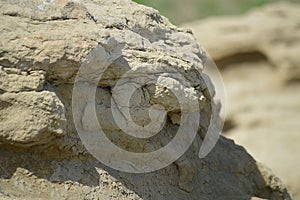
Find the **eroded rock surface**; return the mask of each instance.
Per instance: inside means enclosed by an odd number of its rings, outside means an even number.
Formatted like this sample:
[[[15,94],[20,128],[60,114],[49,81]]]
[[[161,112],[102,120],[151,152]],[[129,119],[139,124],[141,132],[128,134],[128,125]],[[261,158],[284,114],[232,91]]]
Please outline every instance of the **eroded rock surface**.
[[[231,140],[221,137],[212,152],[204,159],[198,159],[198,152],[212,115],[211,109],[213,93],[209,92],[208,86],[202,71],[205,64],[206,55],[190,31],[173,26],[155,10],[124,0],[78,1],[74,2],[58,1],[0,1],[0,35],[1,39],[0,48],[0,93],[1,123],[0,140],[0,197],[4,199],[173,199],[249,199],[256,197],[271,199],[290,199],[288,192],[280,180],[253,159],[243,148],[234,144]],[[158,149],[167,144],[177,132],[182,112],[179,100],[171,90],[181,91],[184,98],[198,102],[198,108],[192,107],[202,113],[195,141],[185,154],[172,164],[160,170],[144,174],[129,174],[108,168],[95,159],[83,146],[74,127],[72,112],[72,91],[75,78],[80,67],[84,69],[79,79],[82,89],[77,98],[87,99],[86,91],[93,84],[97,83],[95,105],[99,121],[109,139],[124,149],[134,152],[148,152]],[[152,108],[159,123],[162,115],[161,108],[165,107],[167,115],[165,125],[157,136],[144,140],[137,140],[122,133],[111,113],[111,96],[119,92],[116,88],[121,78],[121,85],[150,80],[136,90],[129,105],[133,121],[142,126],[149,124],[148,108]],[[83,116],[78,122],[84,130],[95,130],[95,125],[86,116],[92,106],[89,101],[82,109]],[[109,65],[105,71],[88,71],[103,65]],[[128,70],[136,73],[124,78]],[[191,108],[187,106],[187,110],[182,110],[191,112]],[[189,105],[187,101],[183,101],[183,105]],[[101,74],[101,81],[97,81]]]

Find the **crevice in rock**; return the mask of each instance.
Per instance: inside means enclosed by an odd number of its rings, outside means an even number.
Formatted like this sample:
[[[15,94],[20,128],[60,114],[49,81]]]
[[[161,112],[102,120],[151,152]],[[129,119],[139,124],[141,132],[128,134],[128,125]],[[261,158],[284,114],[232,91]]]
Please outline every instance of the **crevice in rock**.
[[[99,24],[98,23],[94,16],[89,12],[86,13],[87,18],[88,18],[94,22],[95,24]]]

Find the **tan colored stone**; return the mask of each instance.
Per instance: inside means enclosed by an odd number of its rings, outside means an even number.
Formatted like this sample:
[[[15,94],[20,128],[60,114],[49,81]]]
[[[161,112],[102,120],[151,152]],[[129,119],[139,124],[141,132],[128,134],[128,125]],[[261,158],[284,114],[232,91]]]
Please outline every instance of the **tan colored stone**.
[[[53,92],[48,92],[44,91],[42,92],[31,92],[9,93],[5,93],[0,95],[0,134],[0,140],[5,143],[23,146],[32,146],[32,145],[48,143],[55,138],[64,134],[66,121],[64,113],[64,107],[60,100],[56,96]]]

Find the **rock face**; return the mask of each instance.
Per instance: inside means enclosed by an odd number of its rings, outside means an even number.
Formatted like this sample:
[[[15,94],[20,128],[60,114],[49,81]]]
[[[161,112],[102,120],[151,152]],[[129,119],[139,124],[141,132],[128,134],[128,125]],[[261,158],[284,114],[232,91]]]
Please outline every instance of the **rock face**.
[[[209,82],[202,73],[206,56],[190,31],[173,26],[155,10],[124,0],[78,1],[74,2],[58,1],[20,1],[1,1],[0,6],[1,19],[0,30],[1,41],[0,52],[0,143],[0,199],[232,199],[250,199],[254,197],[272,199],[291,199],[285,187],[276,176],[254,160],[245,150],[228,139],[221,137],[212,152],[203,159],[198,159],[198,151],[213,113],[211,109],[213,94],[208,87]],[[157,171],[141,174],[124,173],[105,166],[97,160],[84,148],[75,128],[72,112],[72,92],[74,83],[79,83],[83,80],[87,81],[79,87],[78,98],[85,99],[92,83],[96,85],[95,106],[99,121],[108,138],[125,150],[137,153],[149,152],[165,146],[175,135],[185,112],[195,111],[202,113],[195,140],[187,152],[171,165]],[[123,91],[121,86],[128,84],[137,84],[140,80],[144,83],[133,94],[129,105],[120,103],[131,111],[132,121],[141,126],[148,126],[150,118],[165,123],[158,136],[145,140],[136,140],[123,134],[112,113],[111,97]],[[78,122],[83,130],[95,130],[94,124],[89,117],[85,117],[89,112],[91,104],[87,102],[82,108],[83,114]],[[195,101],[199,106],[182,110],[181,101],[184,98],[182,105],[188,105],[188,101]],[[109,65],[105,71],[88,71],[103,65]],[[79,69],[83,69],[83,73],[76,78]],[[180,91],[182,98],[177,97],[175,91]],[[134,71],[133,75],[126,76],[129,71]],[[155,112],[148,114],[149,107]],[[162,112],[161,106],[165,108],[166,112]]]
[[[191,28],[201,43],[214,59],[221,71],[224,80],[227,97],[227,126],[226,137],[232,138],[238,143],[244,146],[255,158],[271,167],[275,174],[279,175],[291,190],[296,199],[300,199],[300,171],[295,168],[299,163],[299,145],[300,93],[300,72],[300,30],[299,26],[300,20],[300,4],[294,4],[280,3],[255,10],[243,16],[235,16],[209,19],[184,25]]]

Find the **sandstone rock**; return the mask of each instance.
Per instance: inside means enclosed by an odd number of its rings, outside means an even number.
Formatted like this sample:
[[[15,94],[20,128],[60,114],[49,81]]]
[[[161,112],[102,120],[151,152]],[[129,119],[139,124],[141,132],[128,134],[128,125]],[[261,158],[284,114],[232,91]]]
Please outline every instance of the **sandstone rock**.
[[[0,185],[0,196],[9,199],[188,199],[248,199],[255,197],[274,199],[291,199],[286,189],[272,173],[265,173],[248,153],[241,147],[234,144],[231,140],[221,137],[212,152],[204,159],[198,159],[198,153],[214,111],[213,93],[209,78],[203,74],[206,55],[190,32],[173,26],[155,10],[139,5],[127,0],[97,1],[84,0],[75,2],[22,0],[23,1],[0,1],[1,22],[0,27],[1,103],[1,108]],[[168,166],[157,171],[141,174],[125,173],[105,166],[97,160],[84,148],[75,128],[75,124],[85,131],[93,131],[97,129],[96,122],[88,116],[94,111],[107,137],[125,151],[136,153],[149,153],[168,144],[180,128],[179,117],[192,112],[201,115],[195,141],[183,156]],[[122,117],[141,126],[147,126],[151,118],[165,123],[158,135],[145,139],[135,138],[122,132],[119,121]],[[128,103],[124,98],[124,85],[131,85],[137,89]],[[108,149],[99,147],[101,140],[92,140],[94,147],[107,154],[111,153]],[[90,91],[95,88],[95,103],[89,99]],[[73,100],[75,98],[86,103],[78,106]],[[123,116],[128,108],[132,119]],[[148,133],[152,134],[154,126],[149,126]],[[111,97],[117,103],[115,107],[111,102]],[[122,114],[114,117],[114,110]],[[190,102],[195,102],[198,106],[191,106]],[[191,131],[186,131],[183,136],[189,135]],[[161,157],[156,163],[165,161]],[[128,164],[134,168],[140,166]],[[79,91],[74,95],[74,88]],[[127,159],[121,157],[120,162]],[[116,159],[112,154],[111,159]],[[272,178],[272,183],[267,181]]]
[[[222,17],[213,18],[185,25],[191,28],[209,54],[213,57],[221,71],[224,81],[227,98],[227,127],[226,136],[233,139],[238,143],[243,145],[257,160],[268,165],[290,188],[296,199],[300,199],[300,171],[295,168],[299,165],[299,142],[300,96],[299,74],[300,66],[300,40],[299,36],[300,10],[299,4],[279,3],[254,10],[243,16]]]
[[[9,92],[13,92],[34,91],[38,91],[43,89],[45,79],[43,73],[41,72],[36,71],[32,71],[28,74],[24,72],[22,74],[21,70],[17,70],[14,68],[8,68],[4,69],[1,66],[0,71],[0,89],[1,93],[4,93],[4,91]]]
[[[1,142],[18,145],[29,146],[48,142],[58,136],[62,135],[65,131],[65,127],[66,120],[64,114],[64,106],[53,92],[42,91],[44,92],[32,92],[10,93],[1,94],[0,99],[0,112],[1,116],[0,127],[0,138]]]

